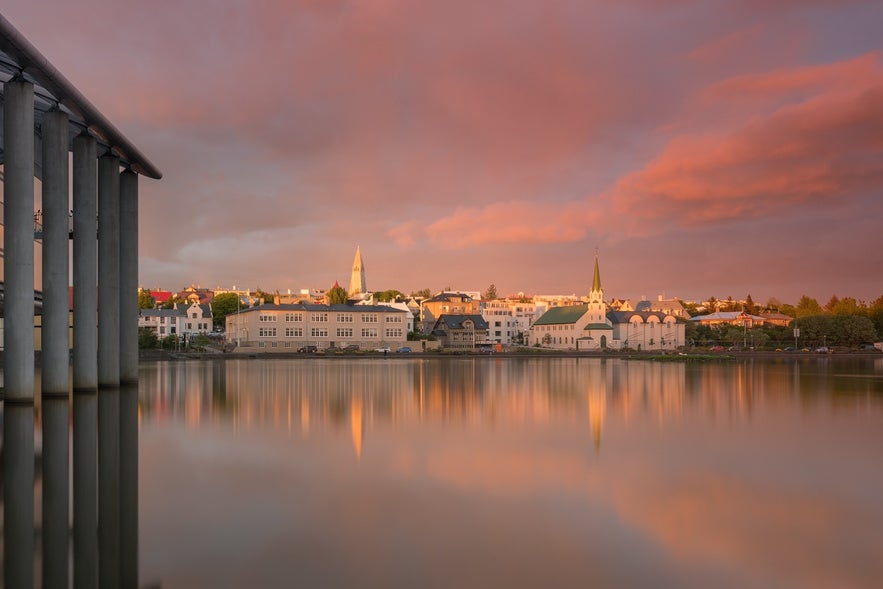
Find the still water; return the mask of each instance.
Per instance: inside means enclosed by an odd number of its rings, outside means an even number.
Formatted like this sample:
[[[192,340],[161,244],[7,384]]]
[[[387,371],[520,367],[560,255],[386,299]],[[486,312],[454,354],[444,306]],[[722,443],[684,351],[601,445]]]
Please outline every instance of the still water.
[[[154,363],[142,365],[140,387],[140,576],[142,583],[159,582],[164,587],[880,587],[883,566],[883,359],[835,361],[823,358],[719,364],[695,364],[593,359],[395,359],[387,358]]]
[[[845,588],[882,586],[883,569],[883,358],[836,359],[809,357],[708,364],[666,363],[618,359],[477,357],[441,359],[406,358],[191,361],[142,363],[139,388],[43,402],[35,407],[3,407],[5,473],[25,473],[4,479],[4,576],[9,587],[33,575],[37,585],[50,576],[94,583],[95,577],[129,579],[132,585],[168,588],[216,587],[697,587]],[[70,485],[73,510],[66,511],[67,494],[46,493]],[[72,449],[70,469],[62,458]]]

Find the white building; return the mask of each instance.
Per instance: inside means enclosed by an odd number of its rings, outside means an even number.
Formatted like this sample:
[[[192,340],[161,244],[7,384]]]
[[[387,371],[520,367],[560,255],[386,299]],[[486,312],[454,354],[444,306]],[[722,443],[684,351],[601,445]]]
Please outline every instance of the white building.
[[[213,327],[213,315],[209,304],[194,303],[190,304],[177,304],[171,309],[140,309],[138,322],[139,328],[146,328],[152,330],[160,340],[170,335],[190,337],[196,335],[204,335],[210,333]]]

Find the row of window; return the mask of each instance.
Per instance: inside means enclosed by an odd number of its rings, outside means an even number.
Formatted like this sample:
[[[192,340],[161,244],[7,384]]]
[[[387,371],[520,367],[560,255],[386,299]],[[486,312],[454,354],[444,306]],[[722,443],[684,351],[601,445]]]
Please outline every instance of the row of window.
[[[286,312],[284,316],[284,322],[304,322],[304,313]],[[310,318],[312,322],[329,322],[329,313],[325,312],[311,313]],[[338,313],[335,320],[339,323],[350,323],[354,322],[354,314],[350,313]],[[261,313],[259,316],[259,322],[278,322],[278,314],[274,313]],[[378,323],[378,314],[374,313],[360,314],[363,323]],[[386,315],[385,321],[389,323],[403,323],[403,315],[398,313]]]
[[[298,327],[285,327],[284,334],[286,338],[300,338],[304,337],[304,328]],[[328,328],[320,327],[310,327],[310,338],[327,338],[330,334]],[[277,337],[277,328],[273,327],[260,327],[258,330],[258,337],[265,338],[273,338]],[[335,337],[340,338],[352,338],[356,332],[352,327],[336,328]],[[379,328],[361,328],[360,333],[360,338],[379,338]],[[384,332],[385,338],[402,338],[405,331],[401,328],[387,328]]]

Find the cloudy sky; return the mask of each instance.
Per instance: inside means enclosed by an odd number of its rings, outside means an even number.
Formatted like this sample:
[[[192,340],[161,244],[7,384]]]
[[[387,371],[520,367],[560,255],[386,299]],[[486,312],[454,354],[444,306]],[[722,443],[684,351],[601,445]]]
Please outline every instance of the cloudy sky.
[[[871,299],[883,294],[883,7],[879,0],[443,0],[80,0],[13,0],[2,13],[164,173],[163,180],[141,182],[141,283],[147,287],[232,286],[279,290],[329,287],[336,279],[346,286],[356,246],[363,252],[369,289],[483,289],[495,282],[499,293],[582,294],[589,289],[594,252],[598,247],[606,296],[622,297],[742,298],[795,300],[804,294],[826,300],[833,294]]]

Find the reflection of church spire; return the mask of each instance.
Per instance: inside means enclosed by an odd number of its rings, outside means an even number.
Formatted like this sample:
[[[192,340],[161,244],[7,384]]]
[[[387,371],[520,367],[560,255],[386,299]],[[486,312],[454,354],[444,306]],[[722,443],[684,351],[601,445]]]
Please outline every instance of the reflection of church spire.
[[[348,294],[352,296],[358,294],[362,294],[367,292],[365,273],[365,270],[361,255],[359,245],[357,248],[353,264],[351,277]]]
[[[595,389],[588,392],[588,416],[597,455],[599,453],[600,447],[602,428],[605,417],[606,407],[606,401],[604,389],[600,390]]]
[[[360,397],[354,397],[351,406],[351,430],[353,443],[357,458],[360,460],[362,449],[362,445],[364,437],[363,428],[362,403]]]

